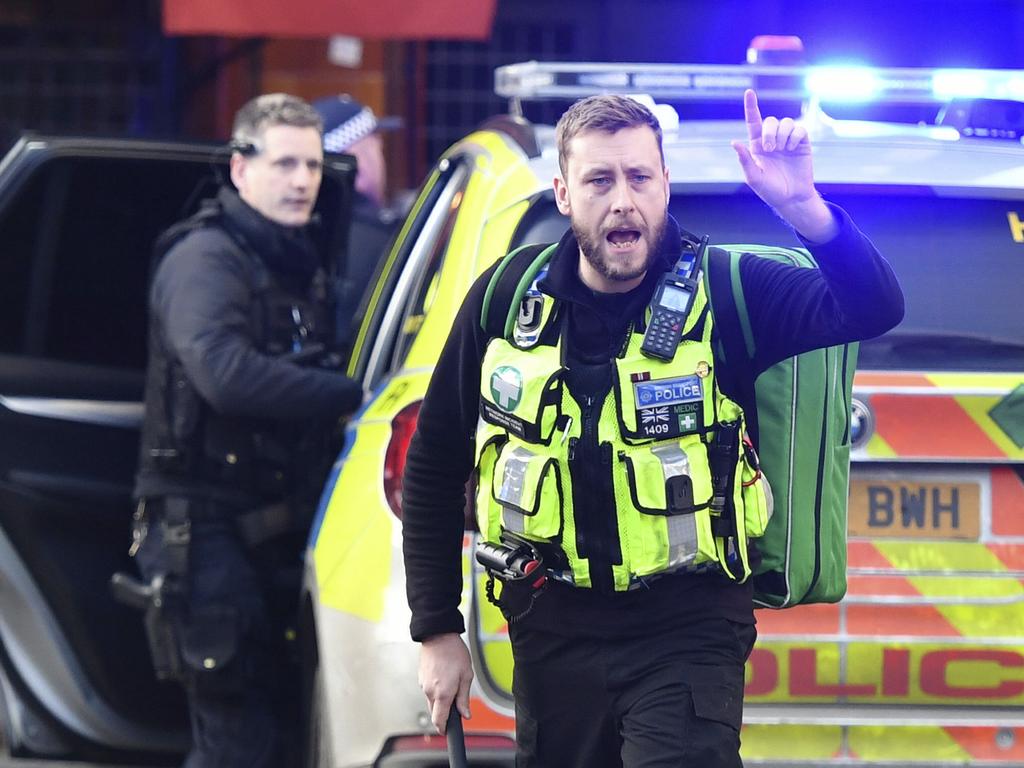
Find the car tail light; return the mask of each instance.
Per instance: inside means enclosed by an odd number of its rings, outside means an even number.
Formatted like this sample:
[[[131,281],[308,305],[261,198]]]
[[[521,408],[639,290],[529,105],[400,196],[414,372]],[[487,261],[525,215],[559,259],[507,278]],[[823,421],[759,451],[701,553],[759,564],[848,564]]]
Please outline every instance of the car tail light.
[[[401,520],[402,514],[403,488],[403,478],[408,450],[417,425],[419,413],[422,401],[417,401],[404,407],[392,420],[392,434],[386,450],[383,474],[383,487],[388,504],[393,514]],[[478,531],[475,513],[475,499],[476,485],[474,476],[466,484],[466,503],[464,511],[465,523],[465,531]]]
[[[421,401],[417,401],[404,407],[392,420],[392,434],[386,450],[383,474],[383,484],[386,499],[393,514],[400,519],[402,515],[402,484],[407,454],[417,424]]]

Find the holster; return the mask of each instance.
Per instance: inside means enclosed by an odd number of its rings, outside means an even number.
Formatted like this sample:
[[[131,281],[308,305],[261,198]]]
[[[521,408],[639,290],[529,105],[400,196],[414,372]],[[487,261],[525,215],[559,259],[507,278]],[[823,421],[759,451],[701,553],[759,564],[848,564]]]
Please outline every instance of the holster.
[[[130,574],[119,572],[111,576],[111,587],[116,600],[144,612],[143,620],[156,677],[162,680],[182,680],[184,671],[178,634],[185,605],[191,522],[186,498],[168,498],[163,501],[164,513],[158,521],[153,521],[147,512],[145,500],[141,500],[133,518],[133,555],[149,534],[150,525],[156,522],[160,525],[166,556],[166,569],[155,575],[147,585]]]
[[[183,680],[183,669],[177,633],[180,622],[175,621],[183,609],[182,591],[175,585],[166,581],[163,575],[156,575],[148,585],[125,573],[114,573],[111,579],[112,590],[116,600],[143,611],[145,629],[155,674],[159,680]]]

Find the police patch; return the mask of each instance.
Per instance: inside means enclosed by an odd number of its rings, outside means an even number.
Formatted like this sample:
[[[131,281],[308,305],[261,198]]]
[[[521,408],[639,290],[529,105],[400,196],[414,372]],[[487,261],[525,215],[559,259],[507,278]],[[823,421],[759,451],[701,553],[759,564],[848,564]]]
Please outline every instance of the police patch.
[[[672,379],[633,382],[637,429],[644,437],[663,439],[675,437],[700,431],[703,427],[703,384],[700,377],[693,375]]]

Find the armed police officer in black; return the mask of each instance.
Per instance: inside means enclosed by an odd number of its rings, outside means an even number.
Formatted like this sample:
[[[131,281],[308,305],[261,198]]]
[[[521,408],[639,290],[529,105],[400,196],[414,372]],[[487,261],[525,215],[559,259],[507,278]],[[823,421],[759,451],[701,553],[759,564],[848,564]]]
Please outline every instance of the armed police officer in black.
[[[142,574],[160,593],[163,615],[148,625],[158,674],[182,680],[190,705],[193,745],[185,764],[190,768],[247,768],[282,765],[282,710],[298,708],[281,693],[281,616],[295,607],[300,569],[302,542],[333,454],[331,444],[339,419],[357,409],[363,396],[358,384],[340,373],[329,354],[335,322],[328,314],[330,289],[321,258],[307,231],[322,178],[321,118],[305,101],[282,93],[257,97],[239,110],[234,123],[230,169],[231,181],[191,219],[170,229],[157,245],[158,259],[150,294],[150,345],[133,548]],[[293,536],[292,561],[281,560],[284,548],[267,544]]]
[[[760,475],[746,481],[736,428],[753,404],[744,400],[759,372],[796,353],[882,334],[902,317],[902,294],[889,266],[843,211],[822,201],[814,186],[809,135],[791,119],[762,118],[753,91],[743,97],[749,140],[732,143],[749,187],[800,235],[821,269],[801,269],[745,254],[737,266],[758,350],[750,368],[727,364],[746,357],[731,341],[743,335],[717,314],[699,279],[671,305],[686,313],[675,348],[651,356],[645,334],[682,264],[702,251],[667,213],[670,186],[658,121],[647,108],[627,97],[598,95],[575,103],[555,128],[561,175],[554,179],[555,202],[571,224],[530,290],[544,300],[530,314],[539,322],[505,336],[490,331],[493,267],[472,286],[444,348],[421,409],[404,474],[403,531],[412,637],[421,643],[420,679],[435,726],[443,732],[451,706],[468,718],[472,669],[461,612],[464,488],[471,474],[478,482],[476,509],[482,537],[491,543],[529,543],[543,559],[543,576],[507,582],[499,602],[508,621],[513,658],[518,768],[734,768],[738,767],[745,664],[756,636],[747,559],[728,545],[738,526],[764,524],[755,517],[768,495]],[[644,395],[668,401],[662,432],[643,433]],[[720,496],[737,514],[733,523],[715,512]]]

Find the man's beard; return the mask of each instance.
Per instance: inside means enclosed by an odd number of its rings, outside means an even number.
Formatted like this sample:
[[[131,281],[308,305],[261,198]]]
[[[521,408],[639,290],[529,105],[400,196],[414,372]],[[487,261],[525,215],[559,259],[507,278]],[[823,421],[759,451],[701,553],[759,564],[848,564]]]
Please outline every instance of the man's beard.
[[[599,234],[599,240],[578,226],[576,222],[571,220],[570,224],[580,250],[587,261],[596,272],[610,281],[627,282],[634,280],[645,274],[653,260],[662,252],[667,224],[667,214],[662,219],[656,230],[652,232],[645,226],[639,226],[633,222],[625,222],[604,228]],[[608,232],[617,229],[631,229],[639,232],[647,247],[647,251],[641,263],[631,266],[615,262],[611,256],[607,236]]]

